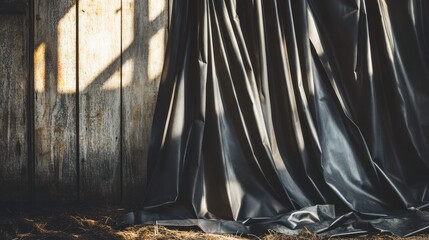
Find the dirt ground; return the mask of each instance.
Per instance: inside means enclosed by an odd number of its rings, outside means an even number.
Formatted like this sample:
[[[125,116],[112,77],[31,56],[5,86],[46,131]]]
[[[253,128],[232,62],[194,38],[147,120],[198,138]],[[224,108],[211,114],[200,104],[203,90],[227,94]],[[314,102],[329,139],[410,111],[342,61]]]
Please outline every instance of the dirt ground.
[[[116,206],[86,206],[80,205],[58,206],[11,205],[0,205],[0,239],[107,239],[116,239],[120,240],[143,239],[149,240],[186,239],[184,240],[203,239],[216,240],[223,239],[227,240],[252,239],[271,240],[322,239],[318,236],[308,232],[303,232],[298,236],[289,236],[273,233],[262,236],[247,236],[221,235],[207,234],[196,231],[181,231],[169,229],[158,226],[135,226],[124,229],[119,227],[119,217],[129,210]],[[347,239],[401,239],[385,234],[384,235],[364,236],[360,236]],[[429,239],[429,235],[420,235],[406,239],[413,239],[418,240],[425,239]]]

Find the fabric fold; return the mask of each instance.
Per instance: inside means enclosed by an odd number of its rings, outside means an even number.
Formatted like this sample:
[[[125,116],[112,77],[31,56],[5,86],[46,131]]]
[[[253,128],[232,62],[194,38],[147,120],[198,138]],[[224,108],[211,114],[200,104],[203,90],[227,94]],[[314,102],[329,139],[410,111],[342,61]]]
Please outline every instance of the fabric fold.
[[[170,226],[196,226],[207,232],[255,234],[272,230],[293,235],[306,228],[327,237],[381,231],[403,236],[428,231],[429,214],[423,211],[429,208],[429,15],[429,5],[423,0],[398,1],[394,0],[327,0],[323,1],[309,0],[298,1],[284,0],[184,0],[174,2],[168,45],[152,129],[148,160],[148,185],[143,210],[125,215],[125,223],[160,224]]]

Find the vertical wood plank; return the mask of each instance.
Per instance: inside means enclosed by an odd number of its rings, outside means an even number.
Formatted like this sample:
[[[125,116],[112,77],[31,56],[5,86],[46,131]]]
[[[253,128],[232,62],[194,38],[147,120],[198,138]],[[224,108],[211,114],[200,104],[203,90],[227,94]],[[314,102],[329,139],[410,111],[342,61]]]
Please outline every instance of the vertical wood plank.
[[[123,107],[122,113],[123,123],[123,154],[123,181],[122,185],[123,191],[123,201],[129,203],[142,203],[143,199],[146,182],[146,168],[148,145],[150,135],[150,131],[164,57],[164,53],[166,34],[166,29],[168,25],[168,0],[122,0],[123,9],[122,22],[122,47],[123,51],[122,60],[123,64],[122,69]]]
[[[121,194],[120,132],[120,126],[121,68],[121,0],[79,0],[78,7],[78,60],[79,116],[80,194],[81,200],[95,202],[120,202]]]
[[[28,166],[28,133],[27,129],[28,119],[28,97],[29,69],[28,17],[26,14],[18,15],[11,14],[5,15],[1,14],[0,19],[0,121],[0,201],[22,201],[29,200],[29,182],[28,175],[29,171]]]
[[[35,111],[35,191],[36,201],[50,202],[54,201],[69,202],[77,200],[77,179],[76,158],[77,154],[76,133],[76,17],[76,0],[63,0],[57,1],[35,0],[35,18],[34,27],[35,49],[34,61]]]

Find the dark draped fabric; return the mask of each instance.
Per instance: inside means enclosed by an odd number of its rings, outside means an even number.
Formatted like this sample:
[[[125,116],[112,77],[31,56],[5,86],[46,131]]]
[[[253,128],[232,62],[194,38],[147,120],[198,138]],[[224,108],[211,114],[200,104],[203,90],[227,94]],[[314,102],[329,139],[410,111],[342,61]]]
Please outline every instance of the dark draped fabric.
[[[207,232],[224,233],[262,233],[269,230],[293,234],[304,228],[327,236],[378,231],[387,231],[403,237],[429,229],[429,172],[429,0],[175,0],[164,67],[152,130],[148,160],[148,186],[143,210],[126,215],[128,223],[154,223],[177,226],[196,226]]]

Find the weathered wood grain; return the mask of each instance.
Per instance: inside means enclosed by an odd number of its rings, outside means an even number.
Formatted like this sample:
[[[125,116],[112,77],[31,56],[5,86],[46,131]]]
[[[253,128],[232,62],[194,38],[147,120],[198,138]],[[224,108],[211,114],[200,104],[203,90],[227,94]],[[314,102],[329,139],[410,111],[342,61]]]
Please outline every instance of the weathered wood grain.
[[[123,180],[122,184],[123,192],[123,200],[128,203],[142,203],[143,199],[146,182],[146,168],[148,145],[150,135],[150,131],[164,56],[166,29],[168,25],[168,0],[122,0],[123,9],[122,24],[122,44],[123,51],[122,60],[123,64],[122,73],[123,103],[122,117],[123,119],[123,138],[122,142],[123,146]]]
[[[120,134],[120,115],[121,59],[121,0],[79,0],[78,7],[78,55],[79,111],[79,130],[80,180],[80,196],[82,201],[101,202],[120,202],[121,192]]]
[[[28,15],[0,15],[0,119],[0,201],[21,201],[28,200],[30,196],[29,182],[28,153],[27,127],[28,121],[28,95],[29,71],[28,32]]]
[[[36,201],[47,202],[69,202],[78,200],[76,159],[77,155],[76,99],[76,0],[63,0],[57,1],[35,0],[35,18],[34,27],[35,49],[34,61],[35,111],[35,193]]]

